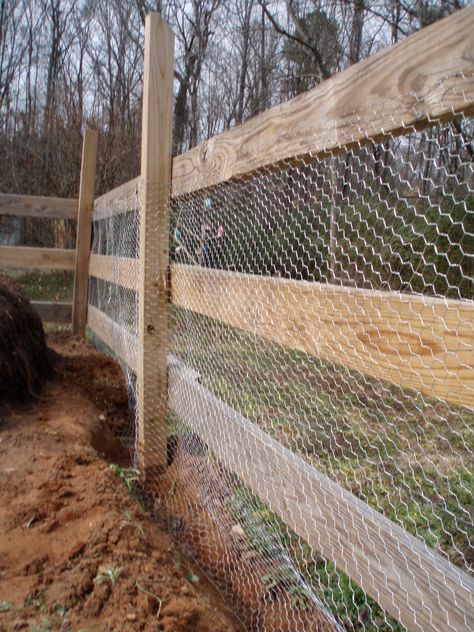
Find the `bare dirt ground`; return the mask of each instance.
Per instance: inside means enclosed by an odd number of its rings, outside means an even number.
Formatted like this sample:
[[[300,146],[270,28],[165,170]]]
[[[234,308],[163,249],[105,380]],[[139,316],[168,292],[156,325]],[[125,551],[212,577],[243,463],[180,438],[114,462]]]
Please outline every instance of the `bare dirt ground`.
[[[213,632],[233,632],[241,629],[210,584],[206,582],[196,567],[179,552],[169,538],[130,495],[110,466],[112,462],[128,468],[128,454],[114,435],[128,424],[127,395],[120,368],[108,357],[97,353],[88,345],[66,334],[52,334],[47,343],[62,356],[57,362],[53,380],[47,383],[39,397],[30,404],[11,409],[0,421],[0,631],[21,630],[37,631],[58,630],[66,632],[147,630]]]

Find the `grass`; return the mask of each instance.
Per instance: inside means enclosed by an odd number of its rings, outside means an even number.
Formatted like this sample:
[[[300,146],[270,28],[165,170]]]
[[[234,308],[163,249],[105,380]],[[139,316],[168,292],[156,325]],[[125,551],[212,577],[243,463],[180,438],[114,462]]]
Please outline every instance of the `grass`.
[[[23,289],[30,300],[41,301],[72,302],[74,282],[74,273],[66,271],[29,271],[15,274],[14,276],[15,280]]]
[[[125,468],[115,464],[111,464],[110,468],[115,475],[119,478],[126,488],[131,498],[136,501],[142,510],[144,510],[145,506],[141,491],[139,471],[134,468]]]
[[[474,474],[471,467],[474,417],[470,410],[423,396],[418,393],[274,344],[202,316],[171,307],[173,339],[171,350],[201,374],[201,382],[219,397],[322,472],[465,570],[473,564],[468,531],[473,519]],[[295,565],[305,569],[304,578],[344,621],[350,621],[356,629],[401,630],[356,584],[327,561],[319,558],[314,551],[308,551]],[[284,524],[273,514],[253,500],[249,502],[238,489],[232,499],[230,509],[238,520],[239,508],[254,507],[240,523],[253,547],[267,549],[273,546],[271,538],[277,538],[280,547],[292,546],[293,538]],[[293,587],[298,590],[302,587],[296,582]]]
[[[101,585],[105,583],[109,583],[113,585],[117,582],[122,573],[124,569],[121,567],[117,567],[113,566],[104,570],[103,572],[97,574],[93,582],[97,585]]]

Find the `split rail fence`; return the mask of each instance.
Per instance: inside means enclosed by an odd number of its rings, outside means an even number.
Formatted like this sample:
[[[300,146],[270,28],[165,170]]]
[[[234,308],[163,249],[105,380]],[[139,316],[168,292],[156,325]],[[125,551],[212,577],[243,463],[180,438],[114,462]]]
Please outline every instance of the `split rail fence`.
[[[114,219],[125,233],[127,221],[139,214],[135,243],[127,256],[103,253],[100,239],[89,265],[92,278],[137,294],[136,313],[126,327],[114,320],[112,311],[89,305],[88,325],[137,377],[137,453],[139,468],[149,480],[167,466],[166,415],[171,409],[215,456],[296,534],[344,572],[408,630],[472,630],[474,585],[470,575],[318,470],[223,401],[200,382],[200,374],[170,353],[169,299],[173,308],[204,316],[254,336],[366,374],[472,410],[474,403],[474,302],[376,290],[237,272],[193,264],[193,251],[186,263],[169,262],[170,241],[181,238],[182,220],[170,227],[170,206],[189,203],[191,215],[229,180],[242,182],[265,169],[270,174],[284,162],[304,168],[308,157],[317,157],[390,138],[474,112],[473,9],[468,9],[349,69],[311,91],[171,160],[171,122],[173,67],[173,36],[157,15],[148,17],[146,29],[142,164],[141,176],[95,200],[93,217],[98,233],[111,231]]]
[[[123,364],[133,385],[137,416],[136,443],[137,464],[148,486],[165,474],[169,456],[169,416],[171,411],[229,475],[236,478],[302,542],[350,578],[399,624],[385,623],[388,629],[468,631],[474,629],[474,582],[465,555],[459,564],[408,528],[317,467],[304,451],[243,413],[244,407],[231,405],[233,395],[222,396],[205,378],[191,348],[185,348],[186,328],[200,322],[196,335],[208,328],[203,347],[215,336],[243,343],[249,339],[278,359],[291,351],[308,373],[314,362],[335,368],[349,391],[355,374],[376,397],[378,388],[403,403],[412,397],[415,407],[462,415],[471,433],[474,403],[474,306],[472,288],[454,298],[425,293],[384,290],[337,281],[330,264],[345,253],[333,247],[338,237],[328,210],[328,275],[323,279],[273,275],[264,269],[209,264],[204,254],[205,231],[194,217],[212,214],[212,199],[235,205],[241,190],[256,204],[262,194],[278,208],[280,184],[301,173],[305,179],[316,164],[328,165],[333,174],[323,183],[329,209],[334,208],[334,160],[347,169],[347,152],[363,152],[377,144],[387,149],[387,143],[453,121],[466,120],[474,114],[474,8],[468,8],[408,38],[402,43],[352,67],[305,94],[172,159],[173,34],[156,13],[146,17],[141,176],[95,199],[92,206],[95,149],[84,152],[77,259],[70,253],[0,247],[1,261],[73,269],[83,277],[76,283],[78,332],[86,325],[111,348]],[[76,201],[50,201],[41,208],[51,216],[75,217]],[[38,202],[2,196],[2,208],[35,212]],[[186,245],[185,232],[194,221],[197,236]],[[462,250],[472,263],[472,233]],[[338,430],[334,449],[339,455],[345,439]],[[466,433],[460,441],[472,458],[472,447]],[[364,218],[356,213],[357,230],[365,230]],[[327,620],[338,630],[339,620],[328,613]],[[339,386],[327,378],[327,391]],[[469,270],[460,275],[469,285]],[[177,336],[175,323],[185,325]],[[88,268],[88,291],[83,271]],[[94,239],[90,253],[91,221]],[[307,623],[295,629],[314,629]]]
[[[15,245],[0,245],[0,268],[6,272],[10,269],[23,270],[74,271],[74,303],[54,301],[31,301],[44,322],[48,322],[65,324],[73,322],[74,333],[84,333],[86,318],[88,278],[88,265],[91,235],[91,222],[90,218],[94,199],[95,173],[98,135],[97,131],[87,129],[84,138],[79,199],[73,199],[7,194],[0,193],[0,216],[14,218],[28,218],[40,220],[71,220],[77,223],[74,232],[76,243],[76,248],[38,247]]]

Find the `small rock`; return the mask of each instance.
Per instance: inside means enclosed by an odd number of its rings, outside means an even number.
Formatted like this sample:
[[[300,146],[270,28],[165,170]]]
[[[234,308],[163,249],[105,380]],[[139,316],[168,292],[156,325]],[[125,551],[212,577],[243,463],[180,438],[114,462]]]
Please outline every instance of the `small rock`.
[[[99,420],[101,421],[105,421],[106,418],[104,414],[100,414],[99,416]]]
[[[137,619],[137,615],[134,613],[130,613],[126,615],[126,620],[131,621],[135,621]]]
[[[231,531],[232,532],[240,536],[245,536],[245,533],[243,529],[240,524],[236,524],[232,526]]]

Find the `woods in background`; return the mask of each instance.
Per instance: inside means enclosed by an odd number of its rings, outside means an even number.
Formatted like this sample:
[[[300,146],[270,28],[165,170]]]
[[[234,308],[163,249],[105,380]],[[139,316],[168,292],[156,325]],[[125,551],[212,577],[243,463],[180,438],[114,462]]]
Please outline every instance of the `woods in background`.
[[[101,130],[97,190],[99,194],[131,178],[139,173],[143,39],[143,21],[148,10],[159,10],[176,34],[174,153],[180,153],[194,145],[312,87],[338,71],[407,36],[414,31],[462,7],[468,0],[417,1],[375,0],[0,0],[0,191],[77,197],[83,129],[88,125]]]

